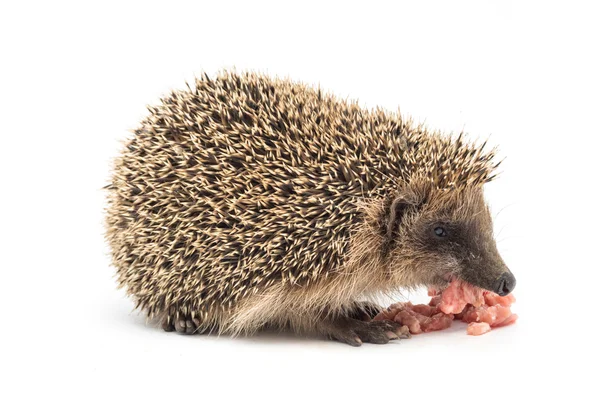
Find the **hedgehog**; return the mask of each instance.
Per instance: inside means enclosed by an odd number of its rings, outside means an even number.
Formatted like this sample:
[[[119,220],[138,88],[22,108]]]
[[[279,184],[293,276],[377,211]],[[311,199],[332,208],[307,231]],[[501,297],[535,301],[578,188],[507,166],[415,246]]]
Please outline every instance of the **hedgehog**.
[[[355,100],[341,99],[314,86],[252,72],[239,73],[223,71],[212,77],[204,74],[182,90],[174,90],[150,110],[114,162],[112,178],[107,186],[106,237],[120,287],[125,287],[139,309],[169,332],[250,335],[268,328],[325,337],[359,347],[363,342],[383,343],[406,336],[407,329],[391,321],[374,321],[370,318],[381,310],[376,299],[383,295],[426,286],[442,287],[455,278],[504,296],[514,289],[516,281],[497,251],[489,208],[483,194],[483,185],[496,177],[496,151],[468,140],[462,135],[447,135],[382,108],[364,109]]]

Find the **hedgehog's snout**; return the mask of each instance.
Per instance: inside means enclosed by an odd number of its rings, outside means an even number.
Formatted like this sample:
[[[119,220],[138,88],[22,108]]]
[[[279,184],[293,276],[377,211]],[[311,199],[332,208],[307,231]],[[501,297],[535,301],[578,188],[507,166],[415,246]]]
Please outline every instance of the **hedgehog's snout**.
[[[496,282],[495,286],[496,288],[494,291],[501,296],[505,296],[509,294],[515,288],[516,284],[516,279],[512,273],[509,270],[508,272],[504,272]]]

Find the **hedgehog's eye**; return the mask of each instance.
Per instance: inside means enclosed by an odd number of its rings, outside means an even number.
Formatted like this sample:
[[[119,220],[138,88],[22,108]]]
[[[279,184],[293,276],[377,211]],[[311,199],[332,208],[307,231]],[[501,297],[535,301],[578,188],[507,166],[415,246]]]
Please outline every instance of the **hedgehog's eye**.
[[[438,227],[440,226],[436,227],[435,226],[434,231],[435,235],[439,237],[446,237],[447,235],[447,230],[442,227]]]

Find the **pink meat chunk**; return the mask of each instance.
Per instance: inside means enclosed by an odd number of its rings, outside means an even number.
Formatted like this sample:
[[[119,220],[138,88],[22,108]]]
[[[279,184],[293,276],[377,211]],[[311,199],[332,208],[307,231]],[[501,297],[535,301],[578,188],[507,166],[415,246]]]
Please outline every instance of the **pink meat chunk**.
[[[441,313],[438,308],[426,305],[414,305],[409,302],[404,303],[397,303],[393,304],[385,310],[375,316],[374,320],[392,320],[408,327],[411,334],[418,334],[424,332],[428,332],[445,329],[451,326],[454,315]]]
[[[434,295],[436,296],[432,297],[429,303],[429,306],[437,307],[440,303],[442,299],[442,296],[440,295]]]
[[[513,314],[500,323],[498,323],[494,326],[497,327],[501,327],[509,325],[515,323],[518,318],[518,316],[517,314]]]
[[[413,314],[406,310],[402,310],[395,316],[394,321],[399,323],[408,327],[411,334],[417,334],[422,332],[420,322],[417,317]]]
[[[483,306],[470,308],[470,310],[465,313],[462,318],[463,321],[468,323],[475,322],[484,322],[493,327],[501,324],[512,315],[510,308],[499,305],[491,306],[487,306]]]
[[[436,307],[432,307],[428,305],[418,304],[420,305],[414,305],[412,306],[412,310],[417,313],[425,316],[430,317],[437,313],[438,311]]]
[[[391,307],[386,310],[382,311],[373,318],[374,321],[385,320],[394,320],[395,317],[398,312],[399,311],[395,309],[391,309]]]
[[[468,303],[477,306],[484,305],[483,290],[467,283],[463,281],[455,280],[450,283],[450,285],[441,293],[441,300],[439,304],[439,309],[446,314],[457,314],[461,312]]]
[[[491,331],[491,329],[490,325],[484,322],[471,322],[467,327],[467,334],[470,335],[481,335],[490,331]]]
[[[502,297],[491,292],[485,291],[484,294],[485,304],[489,306],[500,305],[507,307],[509,307],[516,301],[514,296],[512,294]]]
[[[492,292],[486,291],[459,280],[453,280],[445,290],[430,288],[427,293],[432,297],[428,305],[421,304],[415,305],[409,302],[395,303],[377,315],[373,320],[392,320],[406,326],[412,334],[416,334],[446,329],[451,326],[453,320],[456,319],[468,323],[467,334],[472,335],[480,335],[488,332],[493,328],[509,325],[515,322],[519,317],[510,310],[510,306],[516,301],[512,294],[502,297]]]
[[[438,313],[434,315],[423,324],[421,326],[423,332],[428,332],[442,330],[446,329],[450,327],[454,318],[454,316],[450,314],[450,315],[442,313]]]

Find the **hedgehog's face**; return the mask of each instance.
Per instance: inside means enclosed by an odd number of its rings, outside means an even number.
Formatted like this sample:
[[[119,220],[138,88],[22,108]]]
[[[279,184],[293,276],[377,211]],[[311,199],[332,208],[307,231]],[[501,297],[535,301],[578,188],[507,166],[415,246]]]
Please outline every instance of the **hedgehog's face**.
[[[483,196],[482,187],[448,191],[440,191],[420,183],[417,187],[410,188],[406,195],[401,195],[391,202],[387,223],[388,252],[392,260],[390,267],[394,271],[394,265],[404,266],[396,271],[399,280],[411,280],[410,285],[442,285],[454,277],[502,295],[510,294],[516,283],[515,278],[505,265],[496,248],[491,217]]]

